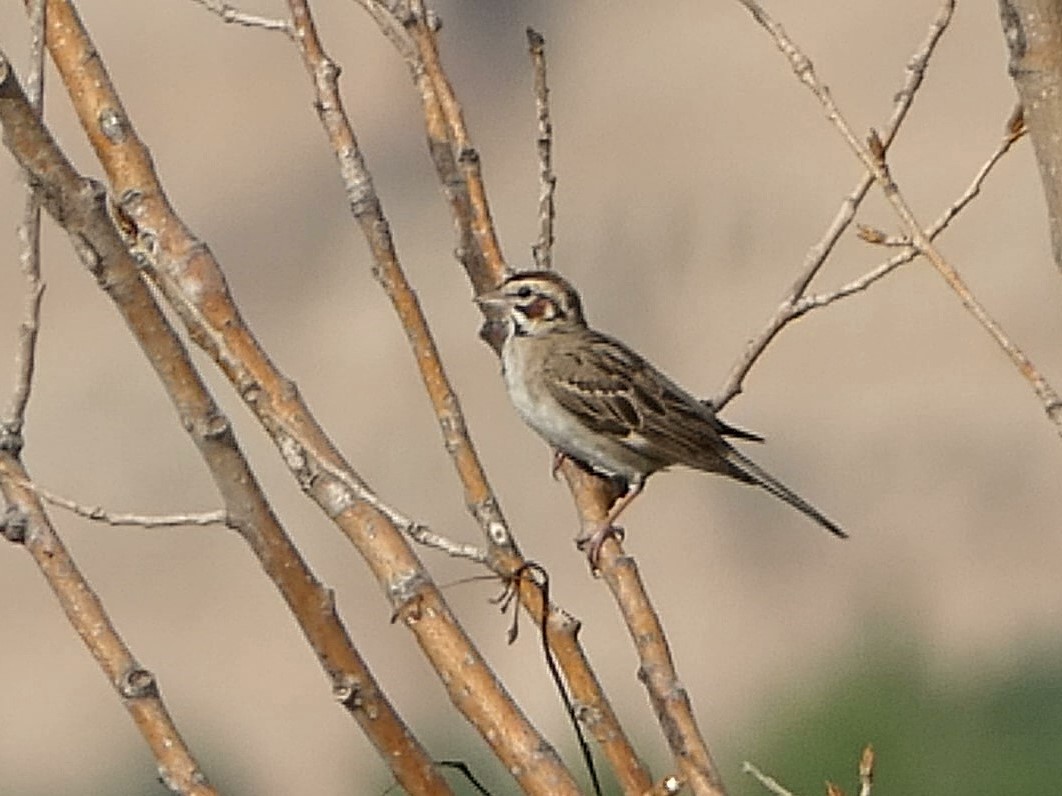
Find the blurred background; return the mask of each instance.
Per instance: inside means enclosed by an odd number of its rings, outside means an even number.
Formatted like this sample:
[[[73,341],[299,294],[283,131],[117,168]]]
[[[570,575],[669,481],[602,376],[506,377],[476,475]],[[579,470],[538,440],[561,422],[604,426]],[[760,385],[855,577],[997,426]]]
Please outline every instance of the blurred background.
[[[636,557],[669,634],[680,674],[732,793],[763,793],[739,768],[748,758],[798,793],[821,792],[825,778],[852,789],[860,746],[873,741],[879,757],[877,792],[1047,792],[1062,777],[1062,577],[1062,448],[1031,390],[926,263],[916,261],[866,293],[805,317],[774,341],[724,418],[768,437],[751,455],[852,533],[842,544],[763,492],[687,470],[657,476],[625,516],[628,552]],[[556,266],[580,288],[592,323],[626,340],[696,394],[716,393],[746,342],[762,328],[862,170],[772,44],[737,3],[595,4],[440,1],[443,56],[481,153],[495,220],[511,266],[527,267],[536,230],[535,119],[524,27],[533,26],[547,37],[559,185]],[[478,541],[404,340],[348,209],[297,52],[282,35],[226,25],[189,0],[123,4],[86,0],[79,8],[181,215],[220,259],[246,319],[357,469],[385,500],[452,537]],[[237,535],[222,529],[117,530],[53,511],[53,520],[140,662],[154,671],[177,722],[211,780],[226,794],[381,794],[391,785],[386,769],[342,709],[277,594]],[[342,88],[410,279],[416,285],[495,489],[526,555],[550,569],[555,599],[584,621],[583,641],[618,710],[658,776],[670,769],[625,631],[604,585],[588,576],[566,487],[549,479],[550,453],[510,410],[492,353],[475,339],[480,317],[453,256],[453,229],[424,146],[419,106],[404,65],[355,2],[323,0],[314,4],[325,46],[343,68]],[[23,458],[42,486],[86,504],[151,514],[218,508],[206,471],[119,317],[50,222],[46,223],[44,326]],[[162,794],[149,753],[24,550],[0,546],[0,794]],[[338,610],[387,692],[437,758],[466,760],[497,794],[513,785],[451,711],[443,691],[351,547],[301,494],[264,434],[204,357],[199,358],[279,513],[320,579],[337,592]],[[999,139],[1015,100],[995,3],[961,5],[889,162],[914,211],[927,223],[963,191]],[[1026,140],[1004,162],[940,244],[981,299],[1056,387],[1062,386],[1062,284],[1051,260],[1038,175]],[[937,2],[771,3],[858,131],[882,125]],[[510,647],[492,583],[457,583],[481,571],[427,550],[424,556],[460,617],[521,704],[575,766],[574,743],[529,629]],[[0,160],[0,391],[5,402],[22,299],[15,230],[23,206],[19,175],[6,154]],[[46,118],[83,172],[101,175],[50,69]],[[887,253],[847,236],[813,287],[828,291],[875,266]],[[23,75],[28,44],[20,2],[0,7],[0,46]],[[859,219],[893,233],[896,218],[873,191]],[[242,10],[281,17],[283,3],[246,0]]]

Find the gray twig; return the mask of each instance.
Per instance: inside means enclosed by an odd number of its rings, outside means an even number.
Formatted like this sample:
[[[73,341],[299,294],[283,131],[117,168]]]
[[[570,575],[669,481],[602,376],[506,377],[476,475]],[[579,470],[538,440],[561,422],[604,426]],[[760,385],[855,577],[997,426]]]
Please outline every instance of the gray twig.
[[[539,235],[532,247],[532,254],[537,268],[547,270],[552,268],[552,252],[555,239],[555,200],[556,178],[552,166],[553,130],[549,103],[544,36],[529,27],[526,31],[534,75],[534,89],[538,128],[536,147],[539,163],[539,198],[538,203]]]

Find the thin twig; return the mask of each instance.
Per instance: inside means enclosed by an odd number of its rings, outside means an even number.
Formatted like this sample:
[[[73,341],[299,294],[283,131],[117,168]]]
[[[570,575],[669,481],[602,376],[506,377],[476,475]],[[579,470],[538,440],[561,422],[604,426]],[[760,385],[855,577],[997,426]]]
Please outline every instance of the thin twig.
[[[35,483],[27,483],[21,485],[30,489],[46,502],[64,509],[84,518],[114,526],[138,526],[148,528],[186,526],[202,526],[227,524],[229,518],[225,509],[208,512],[175,514],[169,515],[142,515],[130,513],[118,513],[108,511],[99,506],[89,506],[55,494]]]
[[[554,243],[555,206],[554,199],[557,180],[552,167],[553,130],[550,110],[545,51],[545,40],[541,34],[529,27],[526,31],[534,76],[534,90],[538,128],[536,147],[539,163],[539,235],[532,247],[532,254],[537,268],[547,270],[552,268],[552,255]]]
[[[1035,366],[977,299],[956,270],[936,248],[904,199],[888,168],[883,140],[872,130],[867,145],[860,141],[844,118],[829,91],[817,78],[811,60],[787,35],[781,25],[768,15],[755,0],[738,0],[773,38],[778,48],[788,60],[797,77],[817,98],[830,121],[857,157],[878,183],[918,249],[932,264],[969,312],[995,341],[1034,390],[1049,420],[1062,432],[1062,400]]]
[[[773,778],[761,772],[756,766],[746,760],[742,765],[742,769],[743,773],[749,774],[759,781],[766,789],[777,796],[795,796],[792,792],[788,790],[779,783]]]
[[[711,402],[716,409],[720,410],[742,391],[745,378],[776,335],[787,325],[802,313],[795,310],[796,305],[833,250],[841,236],[850,226],[860,205],[875,179],[868,170],[845,199],[824,235],[806,254],[800,273],[784,299],[764,328],[748,345],[728,376],[724,384]],[[904,121],[922,83],[929,61],[952,18],[956,0],[945,0],[931,22],[926,36],[908,62],[903,85],[895,95],[893,112],[883,129],[882,140],[886,148],[893,142]]]
[[[985,181],[993,169],[1026,132],[1024,126],[1014,120],[1020,120],[1020,113],[1014,112],[1011,117],[1001,142],[978,171],[964,193],[954,201],[928,229],[927,234],[930,240],[934,240],[948,227],[950,223],[981,191]],[[854,280],[829,293],[808,295],[800,299],[792,309],[794,317],[864,290],[900,266],[912,261],[919,255],[919,250],[910,244],[910,238],[904,240],[904,251],[898,253],[883,263]],[[868,234],[860,236],[869,242],[883,244],[888,241],[877,240]]]
[[[230,4],[219,0],[193,0],[221,18],[224,22],[244,26],[282,32],[289,36],[293,35],[290,20],[269,18],[243,12]]]
[[[33,382],[44,285],[41,279],[40,256],[40,200],[29,177],[27,176],[23,219],[18,229],[20,245],[19,265],[26,282],[24,303],[15,356],[15,374],[12,394],[6,411],[0,418],[0,437],[9,449],[20,450],[22,445],[22,431]],[[30,63],[25,89],[27,101],[38,117],[42,115],[44,80],[43,60],[45,47],[46,0],[34,0],[29,9],[29,25],[31,33]]]

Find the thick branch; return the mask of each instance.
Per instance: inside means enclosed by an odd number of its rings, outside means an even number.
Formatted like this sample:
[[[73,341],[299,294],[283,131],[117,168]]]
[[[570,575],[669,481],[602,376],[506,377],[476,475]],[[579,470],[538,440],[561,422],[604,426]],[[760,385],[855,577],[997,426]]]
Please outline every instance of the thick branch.
[[[30,479],[17,455],[0,447],[0,490],[9,507],[2,523],[3,536],[10,541],[22,543],[34,560],[55,594],[62,609],[117,693],[158,762],[159,777],[171,791],[187,796],[216,796],[216,791],[208,782],[177,729],[161,697],[155,676],[137,662],[111,622],[101,602],[81,573],[52,526],[37,497],[26,484]]]
[[[294,383],[277,370],[239,314],[219,266],[206,246],[191,233],[168,203],[146,147],[140,141],[83,26],[68,1],[49,0],[49,49],[83,126],[119,200],[116,211],[128,240],[194,338],[215,360],[271,437],[300,486],[350,539],[367,563],[391,602],[394,617],[411,631],[446,687],[453,703],[483,736],[529,793],[575,793],[576,787],[549,744],[527,721],[462,629],[403,534],[412,523],[378,498],[337,450],[301,398]]]
[[[446,787],[427,755],[386,699],[336,614],[331,593],[318,582],[277,520],[235,439],[229,422],[214,401],[191,363],[187,352],[147,288],[106,212],[102,190],[76,173],[38,119],[29,110],[11,73],[0,84],[0,117],[8,147],[40,187],[46,209],[68,232],[81,259],[116,305],[176,407],[182,427],[187,430],[206,463],[225,502],[228,523],[240,532],[286,600],[331,682],[334,695],[352,713],[398,779],[412,789],[421,786]]]
[[[298,44],[315,87],[318,111],[338,162],[351,207],[365,235],[374,260],[374,273],[390,298],[405,331],[441,429],[444,442],[460,478],[469,510],[481,524],[488,546],[487,564],[502,577],[509,579],[527,565],[512,537],[467,429],[457,396],[450,384],[417,298],[402,269],[381,205],[337,89],[338,70],[325,54],[308,13],[295,13]],[[533,578],[520,578],[516,584],[522,603],[540,626],[545,622],[547,642],[565,678],[574,701],[581,706],[580,719],[602,746],[621,784],[629,791],[642,791],[651,785],[647,771],[642,767],[577,640],[579,624],[569,613],[545,604],[545,593]],[[374,5],[368,7],[391,38],[402,48],[404,30]],[[435,107],[434,81],[425,78],[421,84],[428,107]],[[450,199],[470,212],[466,191],[454,186]],[[440,158],[436,164],[448,169],[453,159]],[[448,139],[442,139],[439,152],[449,151]],[[403,50],[408,58],[417,58],[410,48]],[[434,134],[443,135],[444,124]],[[413,69],[415,77],[424,71]]]
[[[1062,148],[1059,144],[1059,132],[1062,128],[1062,5],[1056,0],[999,0],[1000,15],[1004,37],[1009,51],[1009,70],[1024,108],[1026,120],[1035,151],[1046,201],[1053,253],[1057,268],[1062,269]]]

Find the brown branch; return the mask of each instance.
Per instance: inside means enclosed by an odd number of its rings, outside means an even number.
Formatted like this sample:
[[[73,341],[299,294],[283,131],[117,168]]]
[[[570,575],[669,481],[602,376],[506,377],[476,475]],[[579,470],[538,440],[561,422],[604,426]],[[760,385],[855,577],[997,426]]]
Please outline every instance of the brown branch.
[[[344,108],[338,88],[338,68],[324,51],[307,5],[301,2],[291,3],[296,42],[315,89],[315,106],[339,166],[350,208],[364,235],[374,262],[373,274],[390,300],[408,340],[423,383],[436,414],[446,450],[450,454],[465,490],[466,506],[481,525],[490,548],[515,546],[468,432],[459,400],[445,371],[425,316],[400,263],[388,222],[352,126]],[[488,553],[472,548],[472,560],[484,561]],[[458,545],[449,541],[448,546],[452,549]],[[495,556],[499,553],[492,549],[488,555]]]
[[[682,779],[694,794],[726,795],[726,789],[697,724],[688,695],[677,674],[663,627],[653,607],[633,559],[625,554],[617,538],[609,537],[602,547],[599,563],[600,571],[622,614],[639,659],[638,676],[646,689]],[[584,528],[601,526],[616,495],[616,487],[569,462],[561,468],[576,500],[576,508]]]
[[[929,239],[934,240],[947,228],[952,220],[975,198],[979,195],[988,176],[1003,157],[1026,132],[1021,120],[1020,108],[1012,114],[1001,142],[978,171],[967,188],[933,223],[926,231]],[[793,308],[794,317],[865,290],[900,266],[912,261],[919,256],[919,250],[910,244],[910,238],[905,238],[900,244],[903,250],[870,271],[829,293],[808,295],[800,299]],[[867,242],[891,246],[890,239],[876,232],[863,234],[861,229],[861,235]]]
[[[718,412],[742,391],[745,378],[768,346],[782,329],[809,309],[800,306],[808,287],[854,219],[856,212],[874,181],[873,174],[867,171],[844,200],[835,217],[820,239],[807,253],[798,276],[780,305],[765,327],[746,347],[744,352],[732,369],[721,389],[710,401]],[[930,24],[926,36],[908,61],[903,84],[895,96],[893,111],[883,130],[882,141],[886,148],[892,144],[904,121],[922,83],[929,61],[952,18],[956,0],[944,0]]]
[[[340,166],[351,207],[367,239],[375,262],[374,273],[392,302],[408,338],[450,454],[463,486],[467,506],[483,528],[489,551],[487,562],[502,578],[510,578],[526,564],[513,540],[467,430],[457,396],[449,383],[420,306],[400,264],[383,211],[338,91],[335,68],[327,58],[310,19],[296,16],[297,41],[316,89],[319,113]],[[550,605],[547,615],[544,594],[533,579],[521,578],[517,586],[523,604],[541,626],[545,617],[547,642],[565,676],[575,702],[580,705],[580,719],[603,748],[621,784],[629,792],[646,790],[650,778],[634,752],[576,638],[580,624],[567,613]],[[401,28],[391,24],[389,36],[396,37]]]
[[[433,96],[431,115],[438,113],[444,125],[445,137],[455,154],[459,173],[468,197],[470,216],[460,222],[469,224],[472,239],[481,258],[474,261],[485,269],[483,273],[473,272],[468,273],[477,295],[496,286],[508,272],[495,231],[483,181],[479,155],[472,143],[463,118],[463,113],[441,63],[436,38],[436,31],[425,9],[423,0],[410,0],[410,14],[404,22],[417,52]]]
[[[0,532],[10,542],[22,544],[33,558],[71,624],[109,680],[158,762],[158,775],[167,788],[176,793],[191,796],[214,796],[217,792],[208,782],[181,736],[161,697],[155,676],[138,663],[116,630],[99,599],[83,576],[55,531],[35,494],[24,484],[30,479],[17,454],[0,446],[0,491],[9,507],[0,522]]]
[[[452,138],[455,130],[461,130],[466,148],[471,146],[459,115],[456,120],[446,116],[459,106],[452,92],[446,102],[440,100],[436,88],[443,85],[449,92],[449,82],[442,70],[434,40],[435,29],[423,15],[397,20],[371,0],[361,0],[406,61],[421,99],[428,136],[429,150],[453,213],[459,240],[457,251],[476,291],[494,284],[499,275],[490,269],[489,258],[475,247],[475,242],[483,237],[472,234],[476,214],[465,177],[456,168]],[[566,612],[551,605],[546,626],[547,640],[568,685],[573,701],[580,706],[579,719],[599,744],[625,792],[643,792],[652,786],[650,775],[638,758],[593,671],[578,640],[579,623]],[[519,589],[522,604],[540,625],[543,620],[544,594],[532,578],[520,578]],[[503,548],[492,545],[492,552],[497,553],[491,565],[500,574],[522,571],[524,562],[516,548]],[[489,487],[476,485],[481,468],[459,468],[468,495]],[[587,475],[587,494],[595,494],[593,487],[610,487],[609,482]],[[436,53],[434,60],[422,61],[423,53]],[[406,34],[419,43],[417,49],[411,48]]]
[[[525,790],[532,793],[575,793],[576,786],[550,746],[524,717],[462,629],[402,533],[401,515],[382,502],[339,453],[309,410],[294,384],[275,368],[239,314],[216,259],[173,212],[155,175],[149,152],[137,136],[79,19],[67,1],[50,0],[49,48],[89,140],[105,170],[118,201],[115,212],[131,246],[189,330],[192,339],[213,357],[269,434],[296,481],[357,547],[391,602],[393,616],[411,631],[459,710],[473,724]]]
[[[140,277],[138,269],[116,233],[105,207],[101,189],[76,173],[24,101],[10,72],[1,84],[0,115],[8,147],[40,187],[47,211],[69,232],[78,254],[117,306],[177,408],[182,427],[188,431],[209,468],[224,502],[229,524],[241,533],[287,602],[331,682],[334,695],[355,718],[392,769],[396,779],[413,789],[421,785],[446,787],[427,754],[413,738],[383,694],[336,614],[331,592],[317,581],[280,525],[237,444],[229,422],[209,394],[190,361],[188,354]]]
[[[866,146],[855,136],[826,87],[820,83],[808,56],[793,43],[782,27],[769,16],[755,0],[738,0],[773,38],[778,48],[788,60],[797,77],[815,96],[823,107],[827,117],[867,170],[872,174],[910,235],[912,242],[931,263],[969,312],[988,333],[1032,387],[1040,401],[1049,420],[1062,432],[1062,401],[1053,388],[1034,365],[975,297],[957,271],[936,248],[904,199],[888,168],[883,143],[873,130]]]
[[[601,562],[605,577],[630,627],[655,627],[659,632],[650,641],[635,636],[636,647],[648,674],[645,683],[669,744],[685,779],[696,793],[723,793],[722,787],[706,746],[696,726],[689,702],[679,685],[658,618],[639,580],[629,576],[630,567],[617,572],[617,561],[623,557],[619,543],[614,538],[608,542]],[[417,47],[417,57],[407,51],[404,55],[421,96],[429,139],[429,148],[452,207],[461,240],[493,240],[493,234],[461,233],[467,227],[491,223],[482,185],[468,187],[468,204],[464,204],[465,192],[453,186],[456,180],[478,180],[479,175],[452,171],[452,150],[471,151],[471,144],[460,113],[460,108],[440,63],[434,29],[424,14],[421,3],[402,23]],[[571,488],[582,523],[600,522],[617,495],[611,482],[583,471],[570,460],[560,466]],[[607,735],[592,727],[594,735],[601,743],[618,777],[629,776],[640,792],[652,784],[625,738]],[[579,699],[575,689],[591,671],[564,667],[574,698]],[[540,596],[520,590],[530,612],[537,617]],[[497,281],[505,270],[490,270],[491,254],[483,251],[481,258],[470,262],[484,264]],[[582,656],[573,633],[567,643],[569,650]],[[478,272],[468,271],[477,293],[481,289]],[[613,725],[613,718],[604,713],[602,731]],[[497,347],[499,340],[488,333],[485,337]],[[594,678],[592,695],[601,692]],[[607,706],[602,693],[598,704]],[[462,260],[468,270],[470,261]]]

